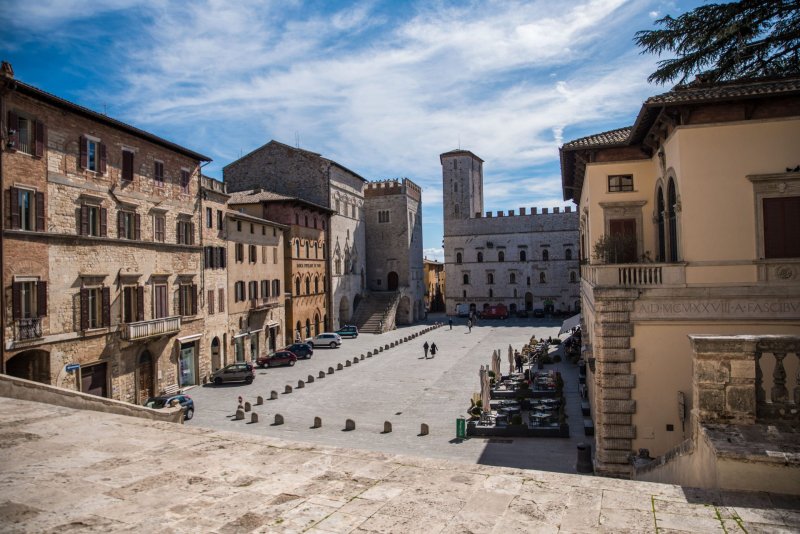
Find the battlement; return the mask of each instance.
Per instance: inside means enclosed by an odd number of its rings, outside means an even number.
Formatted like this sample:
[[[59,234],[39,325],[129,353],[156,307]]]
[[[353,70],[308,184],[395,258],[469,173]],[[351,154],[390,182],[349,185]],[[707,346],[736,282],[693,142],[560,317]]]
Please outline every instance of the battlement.
[[[201,175],[201,187],[208,190],[224,194],[227,194],[227,188],[225,183],[209,176]]]
[[[421,187],[407,178],[392,178],[392,179],[373,181],[367,182],[364,192],[365,198],[394,195],[405,195],[417,201],[421,201]]]
[[[567,214],[572,213],[572,206],[564,206],[562,211],[562,207],[553,207],[551,212],[550,208],[542,208],[540,212],[537,207],[531,207],[529,212],[526,207],[520,207],[518,214],[513,209],[506,212],[502,210],[496,211],[494,216],[492,211],[486,211],[484,216],[480,212],[476,212],[472,218],[479,219],[483,218],[504,217],[517,217],[556,214]]]

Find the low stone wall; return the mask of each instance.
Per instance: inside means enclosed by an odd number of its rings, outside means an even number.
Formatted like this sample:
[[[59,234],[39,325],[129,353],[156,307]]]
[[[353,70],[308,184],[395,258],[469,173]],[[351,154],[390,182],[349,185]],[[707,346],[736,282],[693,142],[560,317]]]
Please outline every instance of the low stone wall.
[[[0,374],[0,396],[43,403],[70,408],[143,418],[151,420],[178,423],[183,421],[182,408],[168,408],[156,410],[112,399],[105,398],[36,382]]]

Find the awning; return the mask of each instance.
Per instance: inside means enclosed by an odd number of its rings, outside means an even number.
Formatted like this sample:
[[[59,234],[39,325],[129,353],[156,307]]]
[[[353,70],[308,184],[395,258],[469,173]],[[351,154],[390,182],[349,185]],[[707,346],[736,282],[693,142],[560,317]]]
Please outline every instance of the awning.
[[[560,330],[558,335],[570,332],[572,328],[576,327],[580,325],[581,317],[580,313],[572,317],[571,317],[563,322]]]

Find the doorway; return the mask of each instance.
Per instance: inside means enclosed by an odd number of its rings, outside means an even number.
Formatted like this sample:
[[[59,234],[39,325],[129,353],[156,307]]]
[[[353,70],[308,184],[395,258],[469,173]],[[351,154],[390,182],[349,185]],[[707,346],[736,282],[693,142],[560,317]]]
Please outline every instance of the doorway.
[[[108,386],[107,363],[104,362],[93,365],[81,367],[80,371],[81,375],[81,383],[80,381],[81,392],[101,397],[108,397]]]
[[[220,342],[218,337],[215,337],[211,343],[211,355],[212,371],[215,371],[221,368],[220,353]]]
[[[393,271],[388,274],[387,285],[389,291],[397,291],[399,284],[399,275]]]
[[[149,351],[145,350],[139,357],[137,368],[137,402],[140,406],[145,403],[147,399],[153,395],[154,372],[152,357]]]
[[[50,356],[48,352],[37,350],[29,350],[17,354],[7,361],[6,366],[6,373],[11,376],[15,377],[47,384],[51,384],[50,369]]]

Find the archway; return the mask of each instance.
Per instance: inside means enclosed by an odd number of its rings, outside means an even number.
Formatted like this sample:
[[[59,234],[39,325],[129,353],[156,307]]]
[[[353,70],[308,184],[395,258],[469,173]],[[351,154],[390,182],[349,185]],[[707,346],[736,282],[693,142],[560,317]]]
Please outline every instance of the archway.
[[[305,326],[305,335],[307,338],[312,336],[311,331],[311,323],[309,319],[306,319]]]
[[[315,313],[314,320],[314,335],[316,335],[320,334],[323,330],[321,328],[320,317],[318,313]]]
[[[216,371],[218,369],[222,367],[220,357],[220,342],[218,337],[215,337],[211,343],[211,355],[212,371]]]
[[[139,355],[136,373],[137,399],[137,404],[141,405],[145,403],[147,399],[153,395],[154,373],[152,357],[149,351],[146,350]],[[217,342],[217,352],[218,350],[218,339],[214,338]]]
[[[356,294],[353,301],[353,306],[352,310],[353,314],[355,314],[362,299],[361,295],[360,294]]]
[[[531,292],[526,292],[525,297],[525,307],[526,311],[532,311],[533,309],[533,296]]]
[[[396,324],[401,325],[411,324],[412,318],[411,302],[408,296],[403,296],[400,300],[397,310],[396,317]]]
[[[6,366],[6,374],[15,377],[47,384],[51,384],[50,362],[50,353],[40,350],[28,350],[17,354],[7,361]]]
[[[349,303],[346,296],[342,296],[340,300],[339,311],[339,327],[342,327],[348,323],[350,319]]]
[[[397,291],[399,284],[399,275],[393,271],[388,274],[388,281],[387,286],[389,291]]]

